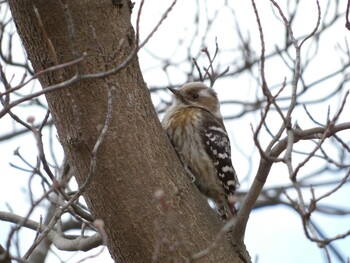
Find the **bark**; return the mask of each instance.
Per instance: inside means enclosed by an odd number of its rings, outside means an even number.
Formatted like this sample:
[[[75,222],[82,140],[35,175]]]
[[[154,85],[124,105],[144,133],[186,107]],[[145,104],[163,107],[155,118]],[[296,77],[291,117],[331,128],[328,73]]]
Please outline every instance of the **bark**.
[[[197,252],[207,247],[215,238],[222,226],[218,216],[209,208],[205,200],[186,176],[170,143],[160,124],[141,74],[137,57],[128,66],[118,73],[105,78],[82,80],[67,88],[46,94],[46,98],[54,120],[60,141],[71,165],[75,170],[78,184],[82,185],[88,176],[91,157],[91,151],[100,133],[106,117],[107,107],[107,90],[115,85],[116,91],[108,134],[98,152],[96,170],[88,187],[84,194],[85,199],[95,218],[103,220],[108,238],[108,248],[113,259],[117,262],[150,262],[160,238],[153,222],[156,217],[160,223],[161,233],[174,244],[175,240],[184,242],[171,254],[168,249],[168,245],[161,245],[158,258],[158,262],[169,262],[172,256],[184,259],[188,254]],[[134,45],[134,31],[130,22],[130,7],[128,1],[93,0],[67,1],[69,11],[65,11],[61,1],[53,0],[9,0],[13,17],[29,58],[36,72],[55,65],[70,61],[86,52],[87,56],[83,65],[78,69],[83,74],[100,72],[118,65],[129,55]],[[241,262],[236,250],[247,253],[242,245],[233,244],[226,237],[216,249],[199,262]],[[40,76],[40,82],[44,88],[68,79],[77,71],[76,65]],[[158,189],[162,189],[171,209],[171,216],[166,219],[164,213],[159,204],[154,199],[154,194]],[[77,55],[73,52],[76,46]]]

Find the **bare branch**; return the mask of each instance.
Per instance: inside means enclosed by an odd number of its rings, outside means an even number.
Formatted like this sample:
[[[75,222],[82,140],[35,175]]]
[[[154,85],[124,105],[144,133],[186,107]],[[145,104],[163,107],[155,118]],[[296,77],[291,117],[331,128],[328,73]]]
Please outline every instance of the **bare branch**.
[[[4,221],[9,222],[20,225],[35,231],[40,230],[38,231],[43,232],[49,230],[47,236],[58,249],[68,251],[74,251],[78,250],[83,251],[87,251],[95,247],[99,246],[103,244],[103,240],[100,234],[97,233],[89,237],[73,236],[69,238],[65,237],[60,233],[52,229],[53,228],[49,229],[49,227],[29,219],[16,215],[12,213],[1,211],[0,214],[0,219]]]

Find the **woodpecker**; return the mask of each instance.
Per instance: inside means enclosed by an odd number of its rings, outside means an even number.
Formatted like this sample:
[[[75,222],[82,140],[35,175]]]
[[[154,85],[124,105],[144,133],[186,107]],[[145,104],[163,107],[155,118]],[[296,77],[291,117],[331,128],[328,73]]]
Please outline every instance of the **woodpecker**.
[[[220,215],[221,219],[227,219],[235,210],[233,205],[229,203],[229,198],[235,194],[235,190],[239,185],[236,173],[232,165],[230,143],[228,135],[225,128],[220,110],[220,104],[216,92],[201,82],[189,82],[179,89],[168,88],[174,94],[174,102],[167,110],[163,119],[162,124],[170,139],[186,171],[199,190],[203,194],[214,202]]]

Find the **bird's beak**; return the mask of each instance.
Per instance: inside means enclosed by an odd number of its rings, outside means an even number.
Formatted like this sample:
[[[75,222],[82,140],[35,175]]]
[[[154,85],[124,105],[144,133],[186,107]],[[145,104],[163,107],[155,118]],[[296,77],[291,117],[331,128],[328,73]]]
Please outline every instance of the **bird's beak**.
[[[180,93],[178,89],[176,89],[168,87],[169,90],[174,94],[175,98],[182,99],[183,97],[181,93]]]
[[[178,89],[176,89],[168,87],[168,88],[174,95],[174,97],[176,101],[180,101],[185,104],[187,104],[186,98],[184,96],[182,92]]]
[[[179,94],[177,93],[179,92],[175,89],[170,87],[167,88],[175,95]]]

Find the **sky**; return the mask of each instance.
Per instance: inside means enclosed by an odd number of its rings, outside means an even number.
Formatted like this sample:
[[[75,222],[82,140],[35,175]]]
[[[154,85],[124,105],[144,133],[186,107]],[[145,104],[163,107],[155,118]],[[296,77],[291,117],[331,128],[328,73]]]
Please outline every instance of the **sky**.
[[[232,62],[232,56],[238,55],[238,39],[235,32],[238,27],[243,36],[248,39],[254,53],[259,54],[261,47],[256,21],[250,1],[232,1],[232,9],[222,8],[216,11],[225,1],[202,0],[194,1],[179,0],[162,25],[139,55],[139,61],[148,87],[161,87],[183,83],[187,78],[185,73],[189,67],[187,60],[187,46],[192,43],[190,50],[194,57],[202,47],[206,46],[213,52],[216,38],[223,53],[220,57],[223,67],[228,66],[232,72],[240,66]],[[281,205],[274,207],[254,210],[251,215],[247,230],[245,242],[248,250],[254,262],[262,263],[293,262],[324,262],[324,253],[305,237],[299,216],[289,208]],[[27,160],[35,163],[37,153],[33,135],[28,134],[0,143],[0,177],[6,177],[6,184],[0,184],[0,210],[7,210],[6,201],[17,214],[28,209],[27,196],[27,185],[28,175],[10,167],[10,163],[23,165],[17,157],[12,155],[18,146]],[[260,114],[251,114],[238,119],[224,121],[230,136],[233,152],[233,162],[238,173],[242,182],[242,189],[248,189],[251,181],[243,178],[252,178],[257,169],[259,157],[254,144],[251,139],[251,124],[255,125]],[[339,51],[334,47],[344,44],[350,34],[344,27],[345,19],[342,19],[320,39],[322,45],[317,49],[313,41],[306,42],[301,56],[307,56],[317,51],[317,56],[308,67],[305,81],[310,82],[317,80],[318,76],[332,72],[340,66]],[[218,81],[214,86],[221,101],[237,100],[254,101],[257,95],[256,82],[249,74]],[[283,24],[271,7],[270,1],[256,1],[263,27],[267,53],[277,46],[283,46],[285,34]],[[140,38],[144,39],[154,27],[170,4],[169,0],[147,0],[144,5],[141,17]],[[302,0],[292,29],[297,38],[311,32],[315,26],[317,19],[316,1]],[[285,77],[290,78],[290,72],[279,58],[266,61],[266,78],[271,86],[280,87]],[[318,221],[330,235],[349,229],[350,216],[345,216],[341,219],[316,215]],[[329,104],[332,113],[336,112],[340,97],[329,99],[323,107],[319,105],[311,106],[309,110],[321,121],[325,121]],[[289,182],[286,170],[280,165],[276,165],[273,169],[266,185],[268,187],[283,185]],[[35,116],[37,122],[43,119],[46,112],[40,107],[23,108],[19,107],[14,110],[21,116]],[[349,200],[349,187],[341,190],[326,201],[330,204],[344,204],[344,200]],[[0,120],[0,136],[18,128],[7,116]],[[298,109],[293,117],[303,129],[313,127],[313,123]],[[328,96],[330,88],[340,79],[331,79],[317,89],[317,96]],[[334,243],[346,257],[350,257],[349,248],[350,242],[349,238]],[[222,106],[224,116],[236,115],[242,108],[238,106]],[[180,66],[174,67],[170,66],[166,75],[159,58],[166,58]],[[171,95],[164,93],[151,95],[156,105],[160,103],[159,95],[170,101]],[[323,3],[321,7],[322,17],[327,19],[327,10],[332,10],[334,4],[327,6]],[[57,152],[57,159],[61,161],[63,154],[57,140],[52,148]],[[301,101],[310,101],[315,97],[313,90],[304,94]],[[198,32],[193,28],[194,16],[199,9]],[[106,250],[99,262],[112,262]],[[71,253],[63,252],[65,258],[70,258],[69,262],[75,262],[79,255],[71,258]],[[6,233],[10,225],[0,222],[1,233]],[[133,13],[133,23],[135,24],[139,1],[137,1]],[[38,218],[45,210],[41,208],[34,212],[33,218]],[[215,19],[208,29],[205,22],[208,17]],[[305,172],[305,175],[320,163],[315,161]],[[52,253],[46,262],[59,262]],[[4,245],[7,235],[0,234],[0,243]],[[29,243],[34,236],[24,231]],[[200,55],[197,62],[205,64],[206,60]],[[341,121],[349,121],[349,116],[342,114]],[[285,89],[282,94],[287,96],[291,90]],[[49,132],[56,133],[47,129],[45,137],[47,141]],[[340,1],[345,11],[346,1]],[[29,87],[22,93],[29,92],[34,87]],[[15,200],[9,200],[7,196],[16,196]],[[248,162],[246,156],[251,156],[252,161]],[[277,115],[272,115],[270,124]],[[85,262],[96,262],[95,258]],[[349,112],[349,104],[344,112]],[[9,75],[13,69],[8,67]],[[332,262],[338,262],[334,257]],[[197,11],[197,2],[200,7]],[[296,162],[302,160],[297,158]]]

